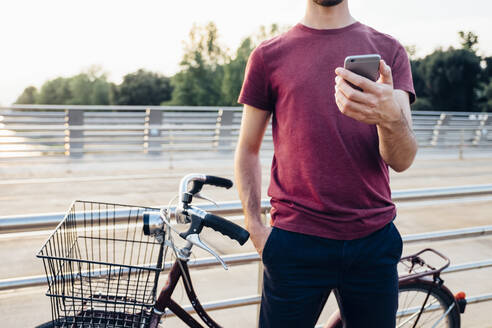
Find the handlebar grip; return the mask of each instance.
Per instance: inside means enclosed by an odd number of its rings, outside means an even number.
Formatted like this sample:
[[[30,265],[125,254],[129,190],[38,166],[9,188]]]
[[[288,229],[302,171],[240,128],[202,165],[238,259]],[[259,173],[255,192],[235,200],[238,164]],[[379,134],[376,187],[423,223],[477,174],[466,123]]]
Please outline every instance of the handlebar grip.
[[[207,184],[214,185],[219,187],[223,187],[227,189],[231,188],[233,186],[233,182],[232,181],[228,179],[215,176],[207,175],[206,174],[206,179],[204,183]]]
[[[239,244],[242,245],[249,239],[249,232],[243,228],[236,224],[228,220],[216,215],[208,213],[205,217],[203,222],[205,226],[209,227],[229,237],[234,240],[238,241]]]

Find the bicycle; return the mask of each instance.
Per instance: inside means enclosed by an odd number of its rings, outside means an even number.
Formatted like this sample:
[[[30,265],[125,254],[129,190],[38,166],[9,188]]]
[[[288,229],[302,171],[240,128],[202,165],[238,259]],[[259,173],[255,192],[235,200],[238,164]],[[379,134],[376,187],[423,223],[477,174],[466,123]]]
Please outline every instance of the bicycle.
[[[242,245],[249,239],[249,232],[232,222],[190,204],[194,198],[210,199],[200,194],[202,187],[207,184],[227,188],[232,187],[232,181],[218,177],[199,174],[190,174],[181,179],[178,204],[172,212],[170,205],[163,209],[97,202],[75,201],[36,256],[42,258],[48,282],[47,296],[51,298],[52,321],[43,324],[38,328],[59,327],[147,327],[154,328],[158,327],[166,308],[173,312],[191,327],[203,327],[170,297],[182,276],[186,292],[195,310],[208,327],[220,327],[204,310],[194,292],[188,266],[192,247],[197,246],[212,254],[227,269],[227,265],[211,248],[201,241],[199,235],[205,226],[224,234]],[[177,258],[170,270],[167,282],[156,299],[157,285],[168,249],[172,250]],[[172,218],[178,223],[190,223],[189,230],[180,233],[169,223]],[[178,250],[174,243],[171,230],[187,241],[186,245]]]
[[[196,197],[214,202],[200,193],[205,184],[228,188],[232,187],[232,180],[199,174],[189,174],[180,181],[179,200],[173,211],[170,204],[164,209],[95,202],[75,201],[37,255],[43,262],[48,282],[48,290],[46,295],[50,297],[53,320],[42,325],[37,328],[62,327],[144,327],[157,328],[165,321],[166,310],[172,312],[189,327],[200,328],[204,327],[171,298],[177,284],[182,277],[186,293],[195,311],[207,327],[216,328],[221,327],[206,312],[198,300],[194,290],[188,268],[192,247],[196,246],[210,253],[227,269],[227,264],[207,245],[201,241],[199,235],[205,226],[224,234],[242,245],[249,239],[249,233],[241,227],[219,216],[207,212],[190,204]],[[429,314],[443,312],[437,320],[437,324],[444,323],[450,328],[459,327],[459,312],[463,312],[466,304],[463,297],[457,300],[443,284],[440,274],[443,269],[449,265],[449,259],[433,250],[425,250],[419,253],[403,258],[401,263],[410,263],[407,276],[400,277],[400,294],[413,293],[425,295],[420,307],[413,306],[399,310],[398,315],[406,320],[397,327],[428,327],[421,324]],[[164,269],[164,260],[169,249],[175,254],[176,260],[169,270],[167,282],[156,299],[159,276]],[[437,270],[424,262],[420,255],[427,251],[432,251],[448,261]],[[337,310],[324,327],[338,328],[343,326],[340,314]],[[172,231],[187,241],[183,248],[176,247],[172,235]],[[190,224],[187,231],[179,232],[171,224],[172,219],[181,224]],[[426,278],[432,275],[434,279],[430,281]]]
[[[426,248],[418,252],[401,258],[400,263],[405,273],[399,276],[399,305],[397,313],[396,328],[419,327],[433,327],[457,328],[461,327],[460,314],[464,313],[466,306],[466,302],[465,293],[460,292],[455,295],[444,285],[444,281],[440,276],[443,270],[447,268],[450,264],[450,259],[436,250],[430,248]],[[342,328],[343,324],[340,312],[336,311],[324,326],[324,328]],[[422,256],[426,254],[432,254],[440,258],[443,262],[439,267],[435,267],[424,260]]]

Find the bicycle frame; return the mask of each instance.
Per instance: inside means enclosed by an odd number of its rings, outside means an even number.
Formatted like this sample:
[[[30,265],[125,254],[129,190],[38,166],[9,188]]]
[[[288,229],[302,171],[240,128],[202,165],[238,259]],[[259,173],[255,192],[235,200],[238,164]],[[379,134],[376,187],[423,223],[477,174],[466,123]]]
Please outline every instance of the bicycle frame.
[[[165,312],[166,308],[171,311],[190,327],[195,328],[202,328],[204,327],[171,298],[179,279],[183,277],[184,281],[185,290],[192,305],[196,312],[209,328],[221,328],[206,312],[201,304],[198,300],[194,290],[188,268],[187,261],[178,258],[174,263],[168,275],[168,279],[165,285],[162,289],[158,298],[155,304],[154,310],[151,317],[150,328],[157,328],[162,316]]]
[[[150,328],[158,328],[161,318],[165,313],[166,309],[170,310],[186,324],[192,328],[205,328],[178,304],[171,297],[179,280],[183,278],[186,293],[192,305],[196,312],[206,325],[206,327],[215,328],[222,327],[214,321],[206,312],[202,305],[198,300],[192,284],[187,263],[188,259],[185,257],[176,260],[171,268],[165,285],[162,289],[154,307],[151,317]],[[399,287],[409,285],[418,282],[431,288],[439,288],[449,295],[453,293],[445,286],[440,278],[441,271],[448,267],[450,262],[449,258],[438,252],[432,249],[427,248],[417,253],[402,258],[401,262],[407,261],[411,263],[408,274],[399,277]],[[444,259],[444,265],[438,268],[435,268],[424,262],[419,256],[426,252],[431,252]],[[339,310],[333,313],[323,328],[343,328],[343,323],[341,314]],[[427,268],[424,272],[414,272],[415,265]],[[426,304],[426,300],[418,314],[419,316]],[[453,305],[458,307],[456,300]],[[335,296],[338,293],[334,291]],[[432,279],[428,278],[432,275]]]

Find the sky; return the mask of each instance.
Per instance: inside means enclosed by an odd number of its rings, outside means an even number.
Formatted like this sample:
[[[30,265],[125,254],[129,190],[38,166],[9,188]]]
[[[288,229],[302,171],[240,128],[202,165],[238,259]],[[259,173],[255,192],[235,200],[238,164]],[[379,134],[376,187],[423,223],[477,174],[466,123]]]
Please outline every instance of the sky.
[[[238,1],[216,0],[141,0],[137,1],[115,0],[43,0],[0,0],[0,105],[9,105],[21,94],[25,87],[33,85],[39,88],[45,81],[60,76],[66,77],[77,74],[94,65],[101,66],[109,76],[109,80],[120,83],[125,74],[144,68],[170,76],[178,71],[183,52],[183,41],[188,40],[188,34],[194,23],[203,25],[210,21],[215,22],[218,28],[220,43],[233,52],[244,38],[257,32],[260,26],[275,23],[282,25],[294,25],[302,18],[307,0],[256,0]],[[474,31],[479,37],[479,54],[492,56],[492,0],[413,0],[409,1],[393,0],[348,0],[352,15],[361,22],[395,37],[404,45],[416,45],[418,56],[424,56],[438,47],[459,46],[458,30]]]

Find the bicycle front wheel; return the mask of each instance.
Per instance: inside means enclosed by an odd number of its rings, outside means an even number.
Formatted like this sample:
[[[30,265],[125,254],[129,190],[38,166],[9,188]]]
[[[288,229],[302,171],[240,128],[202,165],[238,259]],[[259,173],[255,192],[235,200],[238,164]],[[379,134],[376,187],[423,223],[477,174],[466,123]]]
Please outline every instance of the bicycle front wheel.
[[[50,321],[35,327],[36,328],[54,328],[55,326],[55,321]]]
[[[460,314],[455,302],[454,297],[444,290],[432,284],[428,284],[424,282],[416,282],[400,286],[399,291],[399,305],[397,315],[397,328],[417,327],[428,328],[435,328],[439,327],[444,328],[460,328]]]

